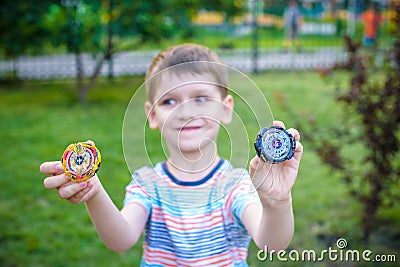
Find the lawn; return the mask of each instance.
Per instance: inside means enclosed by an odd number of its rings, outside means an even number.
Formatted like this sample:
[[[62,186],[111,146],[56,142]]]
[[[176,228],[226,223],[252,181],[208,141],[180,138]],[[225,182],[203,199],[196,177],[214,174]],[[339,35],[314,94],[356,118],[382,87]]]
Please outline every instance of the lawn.
[[[119,253],[109,251],[99,240],[83,205],[72,205],[58,198],[56,192],[45,190],[42,184],[44,176],[38,170],[42,161],[58,160],[68,143],[89,139],[94,140],[102,152],[103,160],[99,175],[104,186],[118,207],[122,206],[124,187],[131,179],[125,162],[122,145],[122,129],[126,109],[135,89],[141,85],[143,77],[121,77],[111,81],[102,78],[89,95],[90,105],[82,106],[75,102],[74,82],[70,80],[36,81],[0,84],[0,142],[3,152],[0,157],[0,266],[86,266],[139,266],[141,254],[141,242],[127,252]],[[360,206],[347,193],[337,174],[322,164],[312,150],[312,144],[304,144],[304,154],[299,175],[293,193],[296,230],[290,249],[302,250],[313,249],[319,252],[328,247],[335,247],[337,238],[345,238],[351,248],[365,248],[357,241],[360,236],[359,214]],[[288,128],[296,121],[281,105],[283,99],[300,117],[313,115],[323,128],[338,120],[340,110],[333,100],[334,83],[329,83],[314,72],[273,72],[249,76],[259,87],[267,99],[274,118],[284,120]],[[399,204],[380,212],[379,226],[367,248],[376,253],[396,254],[399,261],[399,234],[400,225]],[[241,89],[236,97],[237,102],[236,111],[246,129],[250,146],[259,126],[252,116],[250,108],[239,97],[243,97],[248,103],[260,103],[257,88],[247,86],[252,83],[242,77],[233,75],[231,83]],[[355,266],[356,264],[337,262],[302,263],[262,262],[257,259],[258,249],[251,243],[249,254],[250,266]],[[142,162],[145,155],[133,152],[132,161]],[[157,143],[159,136],[149,134],[145,143]],[[221,144],[221,155],[228,156],[231,151]],[[268,109],[264,109],[266,117],[261,120],[267,122],[272,119]],[[141,138],[143,128],[141,124],[136,134]],[[255,108],[255,112],[258,116],[264,110]],[[226,136],[221,136],[221,143],[226,144]],[[138,117],[143,109],[138,105]],[[134,101],[141,100],[137,94]],[[243,130],[234,128],[232,132]]]

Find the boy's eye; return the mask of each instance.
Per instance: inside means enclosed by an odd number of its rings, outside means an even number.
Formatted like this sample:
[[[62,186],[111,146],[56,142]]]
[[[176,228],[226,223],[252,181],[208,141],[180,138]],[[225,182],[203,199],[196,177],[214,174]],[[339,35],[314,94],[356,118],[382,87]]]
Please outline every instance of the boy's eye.
[[[167,100],[163,100],[161,104],[164,105],[175,105],[176,103],[177,102],[173,99],[165,99]]]
[[[204,96],[199,96],[195,98],[194,97],[194,101],[197,103],[203,103],[208,101],[208,97]]]

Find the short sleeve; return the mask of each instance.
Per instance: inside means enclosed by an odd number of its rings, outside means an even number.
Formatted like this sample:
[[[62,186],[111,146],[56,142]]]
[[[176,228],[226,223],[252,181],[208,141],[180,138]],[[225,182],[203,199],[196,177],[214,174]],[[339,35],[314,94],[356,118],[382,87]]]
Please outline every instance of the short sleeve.
[[[124,206],[128,204],[129,203],[136,203],[142,206],[146,211],[148,215],[151,213],[152,205],[151,197],[147,194],[137,181],[138,181],[138,173],[136,172],[132,175],[132,179],[131,181],[126,187],[125,200],[124,198],[123,204]]]
[[[260,200],[256,191],[252,185],[251,179],[247,173],[233,190],[231,210],[233,216],[238,223],[243,226],[242,221],[242,216],[245,209],[249,204],[260,204]]]

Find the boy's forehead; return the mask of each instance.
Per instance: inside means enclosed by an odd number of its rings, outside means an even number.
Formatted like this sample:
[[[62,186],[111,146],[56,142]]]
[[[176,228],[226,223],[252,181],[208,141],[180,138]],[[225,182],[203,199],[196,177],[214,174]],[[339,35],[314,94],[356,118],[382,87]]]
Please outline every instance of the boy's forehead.
[[[199,74],[186,72],[182,73],[168,73],[168,72],[160,74],[158,87],[154,89],[157,91],[153,93],[156,98],[174,89],[181,88],[184,86],[192,84],[201,85],[202,88],[208,88],[217,87],[214,85],[218,85],[218,82],[215,76],[209,73],[205,73]]]

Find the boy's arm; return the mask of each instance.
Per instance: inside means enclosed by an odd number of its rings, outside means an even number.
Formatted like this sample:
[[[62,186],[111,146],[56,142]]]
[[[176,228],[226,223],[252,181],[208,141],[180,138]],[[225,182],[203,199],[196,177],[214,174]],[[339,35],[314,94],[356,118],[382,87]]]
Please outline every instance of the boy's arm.
[[[269,252],[285,249],[289,244],[292,238],[294,231],[294,219],[292,209],[291,200],[286,203],[284,203],[280,206],[275,206],[251,204],[244,210],[242,217],[242,221],[248,231],[252,237],[257,247],[263,250],[267,248]]]
[[[100,237],[108,248],[115,251],[123,251],[128,249],[134,245],[138,240],[144,228],[147,218],[147,214],[143,207],[134,203],[126,205],[120,212],[107,194],[96,175],[86,182],[78,183],[70,182],[63,172],[59,162],[45,162],[40,167],[40,171],[45,174],[49,174],[53,175],[44,179],[44,186],[48,189],[57,189],[59,197],[65,199],[72,203],[80,203],[85,202],[88,212],[95,227]]]
[[[294,222],[292,206],[291,190],[297,177],[299,165],[303,150],[302,144],[299,142],[300,136],[297,130],[293,129],[287,130],[293,135],[296,140],[296,146],[293,158],[277,164],[272,164],[266,163],[257,157],[253,158],[250,164],[250,176],[260,198],[261,205],[251,204],[245,209],[242,215],[242,220],[244,225],[251,235],[254,241],[259,248],[264,250],[266,245],[269,251],[273,250],[277,251],[286,248],[289,244],[292,238],[294,230]],[[274,121],[274,125],[285,128],[284,124],[279,121]]]
[[[116,251],[124,251],[135,245],[144,229],[147,219],[147,213],[141,205],[134,203],[127,204],[120,212],[102,186],[100,191],[92,198],[85,203],[89,214],[98,234],[106,246],[110,249]]]

